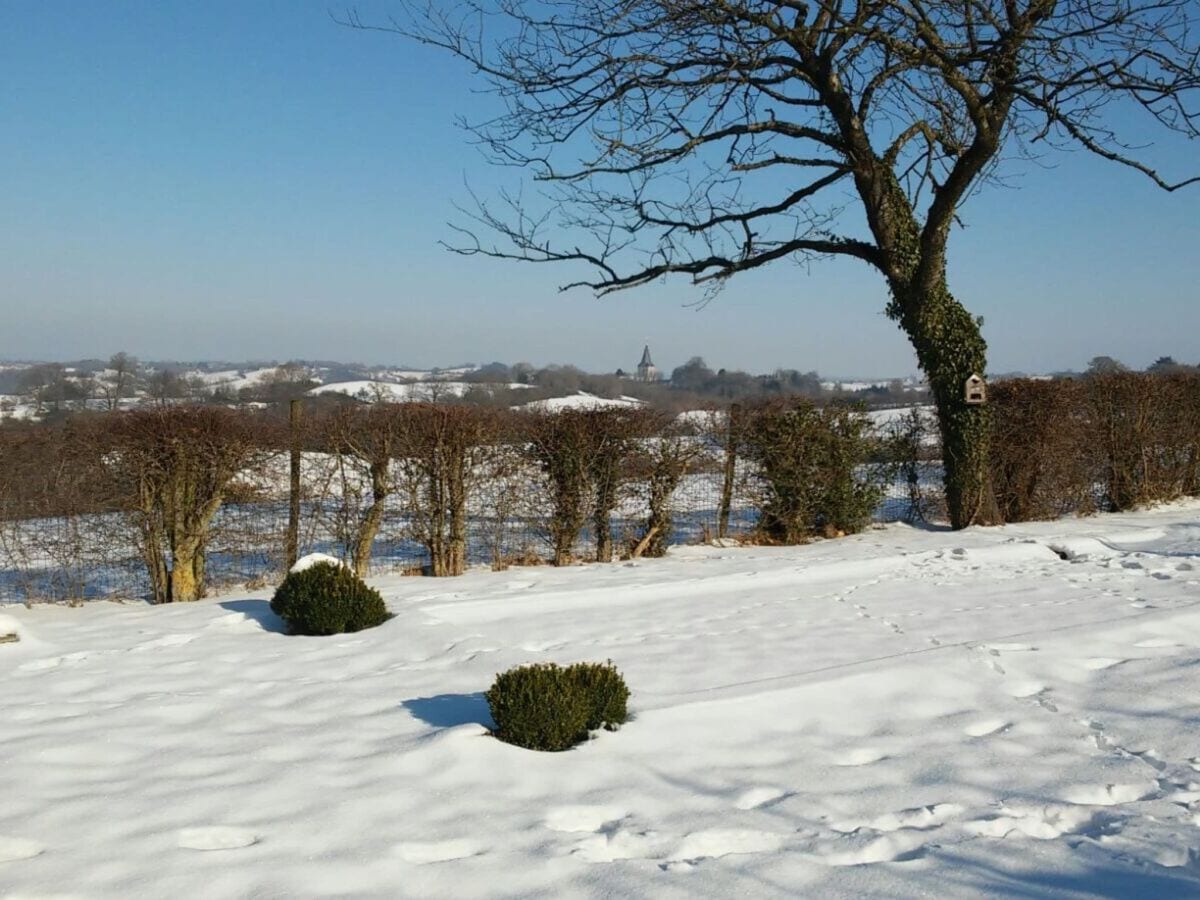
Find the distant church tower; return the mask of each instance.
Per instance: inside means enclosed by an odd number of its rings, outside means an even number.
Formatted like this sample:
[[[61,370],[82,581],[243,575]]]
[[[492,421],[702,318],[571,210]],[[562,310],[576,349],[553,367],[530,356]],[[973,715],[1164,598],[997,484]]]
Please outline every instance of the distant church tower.
[[[659,380],[659,371],[652,361],[648,345],[646,345],[640,362],[637,367],[637,380],[645,382],[650,382]]]

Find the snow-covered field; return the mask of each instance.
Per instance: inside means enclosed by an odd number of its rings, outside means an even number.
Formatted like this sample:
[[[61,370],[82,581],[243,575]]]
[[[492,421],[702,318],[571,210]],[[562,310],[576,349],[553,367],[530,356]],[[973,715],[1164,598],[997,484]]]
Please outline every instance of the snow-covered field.
[[[42,606],[0,613],[0,633],[17,632],[21,641],[0,643],[0,894],[10,897],[871,897],[1200,896],[1200,502],[1150,512],[955,533],[893,525],[850,538],[795,548],[675,548],[667,560],[563,569],[526,568],[446,580],[395,577],[376,581],[397,616],[373,632],[325,638],[287,637],[259,593],[166,608],[94,602],[80,609]],[[497,671],[530,660],[615,660],[631,684],[633,721],[566,754],[535,754],[488,738],[484,691]]]
[[[584,391],[579,391],[571,395],[529,402],[514,408],[545,412],[560,412],[566,410],[594,410],[610,408],[637,408],[643,405],[642,401],[632,397],[624,396],[613,399],[604,398]]]
[[[460,381],[440,380],[409,383],[396,383],[381,381],[361,380],[327,384],[311,389],[308,393],[314,395],[339,393],[354,397],[382,400],[390,402],[434,402],[451,398],[462,398],[470,389],[489,392],[497,386],[491,383],[471,383]],[[501,386],[510,390],[520,390],[531,389],[531,385],[510,383]]]

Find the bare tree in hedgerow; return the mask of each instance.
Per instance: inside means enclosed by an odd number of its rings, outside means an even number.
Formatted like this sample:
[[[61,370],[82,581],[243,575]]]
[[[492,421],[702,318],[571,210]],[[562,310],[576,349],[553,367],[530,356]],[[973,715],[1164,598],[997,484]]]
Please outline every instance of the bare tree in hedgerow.
[[[1166,191],[1194,183],[1162,175],[1130,145],[1146,143],[1146,124],[1195,139],[1200,125],[1200,9],[1195,0],[698,0],[469,0],[404,4],[401,18],[370,23],[349,12],[346,25],[401,33],[464,58],[490,83],[505,107],[495,118],[470,127],[497,163],[527,168],[544,188],[535,195],[479,199],[456,251],[529,261],[578,263],[588,273],[564,287],[584,286],[602,294],[680,274],[713,288],[736,274],[787,258],[850,256],[880,271],[891,293],[887,311],[908,335],[938,403],[949,514],[956,528],[997,519],[988,479],[988,408],[965,403],[964,381],[986,369],[986,346],[977,321],[951,292],[946,267],[948,238],[966,200],[994,177],[1001,156],[1075,146],[1137,171]]]

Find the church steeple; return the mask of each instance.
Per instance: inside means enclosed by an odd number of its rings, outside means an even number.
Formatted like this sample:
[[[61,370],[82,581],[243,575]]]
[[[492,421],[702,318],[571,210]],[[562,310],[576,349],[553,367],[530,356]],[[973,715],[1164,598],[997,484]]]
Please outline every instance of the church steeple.
[[[651,358],[648,343],[644,348],[641,361],[637,367],[637,376],[638,380],[646,382],[657,381],[659,376],[658,371]]]

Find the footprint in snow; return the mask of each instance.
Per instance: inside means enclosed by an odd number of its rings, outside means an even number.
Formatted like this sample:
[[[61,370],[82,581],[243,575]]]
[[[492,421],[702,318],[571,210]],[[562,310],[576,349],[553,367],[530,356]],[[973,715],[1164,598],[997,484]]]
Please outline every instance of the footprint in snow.
[[[546,827],[555,831],[571,833],[580,832],[597,832],[614,823],[627,818],[629,812],[618,807],[608,806],[592,806],[581,805],[560,807],[550,811],[545,818]]]
[[[760,808],[776,802],[787,797],[789,793],[779,788],[767,786],[760,786],[748,790],[742,793],[735,802],[736,808],[740,810],[748,810]]]
[[[19,861],[33,858],[43,853],[45,848],[42,844],[31,840],[0,835],[0,863]]]
[[[1079,806],[1065,806],[1057,804],[1047,804],[1029,808],[1014,808],[1003,806],[997,814],[963,823],[964,830],[979,836],[995,838],[1022,837],[1038,840],[1053,840],[1064,835],[1080,833],[1092,829],[1100,818],[1095,811]]]
[[[211,851],[240,849],[258,843],[259,837],[254,832],[241,828],[222,826],[207,826],[181,829],[178,835],[177,844],[180,848],[201,851]]]
[[[63,661],[62,657],[53,657],[44,659],[31,661],[18,666],[16,670],[29,672],[44,671],[58,667]]]
[[[1083,667],[1090,671],[1101,671],[1123,664],[1129,660],[1119,658],[1097,657],[1093,657],[1083,661]]]
[[[1038,648],[1032,645],[1020,643],[989,643],[980,645],[980,648],[985,650],[993,655],[997,655],[1001,653],[1026,652],[1035,652]]]
[[[916,859],[923,855],[927,837],[925,832],[908,829],[880,835],[873,835],[869,830],[862,830],[846,835],[836,842],[816,850],[816,861],[832,867],[846,867],[889,862],[901,862]]]
[[[71,664],[81,662],[87,659],[90,654],[85,651],[81,651],[60,656],[31,661],[17,667],[17,671],[44,671],[57,668],[64,664]]]
[[[1069,803],[1084,806],[1110,806],[1156,798],[1161,794],[1157,782],[1137,784],[1078,785],[1066,789],[1062,795],[1062,799]]]
[[[844,767],[855,767],[869,765],[887,759],[887,755],[878,749],[870,748],[858,748],[849,752],[839,759],[835,760],[833,764]]]
[[[572,854],[588,862],[597,863],[604,863],[627,859],[659,859],[665,855],[670,844],[670,838],[651,830],[639,831],[618,828],[610,832],[604,832],[591,835],[581,841],[571,850]]]
[[[964,732],[967,736],[976,738],[990,736],[1006,730],[1011,727],[1012,723],[1003,719],[989,719],[973,723],[965,727]]]
[[[720,858],[725,856],[751,854],[777,851],[782,845],[784,836],[777,833],[745,829],[712,829],[692,833],[685,836],[667,858],[662,868],[668,871],[689,871],[702,860]]]
[[[485,849],[475,842],[467,839],[450,839],[452,840],[425,842],[404,842],[396,846],[396,854],[406,862],[418,865],[424,865],[459,860],[481,855]]]
[[[166,635],[160,638],[154,639],[135,646],[130,649],[134,652],[140,652],[148,650],[182,646],[191,642],[196,639],[196,634],[188,634],[180,633]]]
[[[1035,698],[1046,690],[1045,684],[1035,681],[1023,681],[1015,684],[1010,687],[1009,692],[1012,697],[1019,699],[1026,699]]]
[[[907,830],[912,831],[931,831],[944,825],[963,812],[965,807],[952,803],[942,803],[906,809],[883,815],[869,822],[849,821],[830,825],[833,830],[846,835],[853,834],[863,829],[879,833],[890,833]]]

